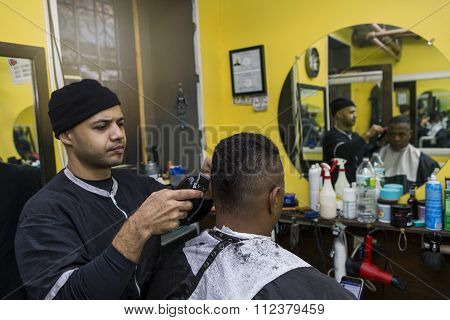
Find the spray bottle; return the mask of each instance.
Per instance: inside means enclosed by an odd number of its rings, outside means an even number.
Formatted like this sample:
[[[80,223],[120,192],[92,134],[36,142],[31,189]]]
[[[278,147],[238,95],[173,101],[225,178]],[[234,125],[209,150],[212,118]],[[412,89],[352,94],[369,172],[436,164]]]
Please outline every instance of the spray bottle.
[[[319,165],[315,164],[310,167],[308,174],[309,182],[309,205],[311,209],[318,212],[319,210],[319,193],[321,181],[321,169]]]
[[[341,158],[335,158],[331,160],[333,161],[333,167],[331,170],[332,172],[337,165],[339,167],[339,171],[338,178],[335,184],[335,191],[338,198],[340,201],[343,197],[343,189],[348,187],[349,189],[350,185],[346,177],[345,168],[346,160]]]
[[[330,170],[330,166],[326,163],[322,163],[321,165],[324,171],[324,183],[323,188],[320,193],[319,199],[320,207],[320,216],[325,219],[334,219],[337,215],[336,198],[336,194],[332,186],[331,179]]]
[[[432,174],[425,186],[426,198],[425,202],[426,214],[426,218],[425,225],[427,229],[434,230],[442,230],[442,187],[439,181],[437,181],[436,175],[439,169],[436,169]]]
[[[346,275],[346,262],[348,254],[347,249],[347,244],[345,230],[346,226],[339,222],[338,222],[332,226],[331,230],[334,237],[333,244],[333,249],[331,254],[334,262],[334,276],[337,281],[340,282],[342,277]]]

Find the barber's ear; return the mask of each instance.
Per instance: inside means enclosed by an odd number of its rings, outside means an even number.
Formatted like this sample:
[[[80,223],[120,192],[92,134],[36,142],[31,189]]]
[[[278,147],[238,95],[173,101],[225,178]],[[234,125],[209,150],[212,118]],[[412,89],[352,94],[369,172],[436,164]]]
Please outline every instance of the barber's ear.
[[[70,130],[67,130],[59,135],[59,138],[64,145],[73,145],[73,140]]]
[[[270,214],[278,214],[278,213],[281,209],[283,200],[281,196],[282,191],[282,187],[276,186],[271,191],[269,195],[269,208]]]

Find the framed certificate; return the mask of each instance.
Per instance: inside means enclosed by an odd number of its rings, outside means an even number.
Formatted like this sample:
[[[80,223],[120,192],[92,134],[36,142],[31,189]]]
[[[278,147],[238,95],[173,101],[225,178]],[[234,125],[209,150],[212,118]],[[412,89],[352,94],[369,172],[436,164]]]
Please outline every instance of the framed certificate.
[[[232,90],[233,96],[256,94],[266,94],[266,81],[264,65],[264,49],[263,45],[233,50],[229,52],[232,84]]]

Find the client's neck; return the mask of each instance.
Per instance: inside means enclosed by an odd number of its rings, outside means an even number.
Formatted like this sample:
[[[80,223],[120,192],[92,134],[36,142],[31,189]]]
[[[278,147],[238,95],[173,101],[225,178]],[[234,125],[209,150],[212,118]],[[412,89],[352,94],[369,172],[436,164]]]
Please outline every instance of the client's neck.
[[[270,236],[272,231],[263,220],[255,216],[255,212],[263,216],[263,213],[258,209],[254,209],[256,210],[251,212],[247,212],[244,210],[221,210],[220,208],[216,208],[216,225],[219,229],[220,227],[225,226],[236,232],[242,233],[246,233],[259,235]]]

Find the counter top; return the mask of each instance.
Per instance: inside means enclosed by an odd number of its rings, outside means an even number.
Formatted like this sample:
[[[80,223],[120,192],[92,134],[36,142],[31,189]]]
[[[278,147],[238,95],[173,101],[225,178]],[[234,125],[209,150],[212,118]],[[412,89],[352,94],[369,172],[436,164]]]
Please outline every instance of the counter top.
[[[319,218],[311,219],[305,218],[302,212],[309,209],[305,207],[294,207],[290,208],[283,208],[283,211],[279,221],[286,223],[291,223],[295,221],[297,223],[302,222],[302,224],[317,224],[321,226],[328,227],[332,226],[336,222],[340,222],[347,226],[371,229],[375,228],[392,231],[400,232],[400,228],[395,227],[387,223],[383,223],[378,221],[368,224],[359,222],[354,219],[347,219],[340,217],[333,219],[328,220],[328,219]],[[410,227],[405,229],[405,233],[409,233],[424,234],[434,233],[439,234],[444,237],[450,237],[450,232],[442,230],[443,231],[435,231],[427,229],[424,227]]]

